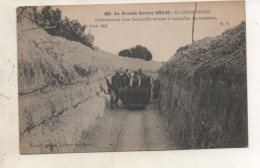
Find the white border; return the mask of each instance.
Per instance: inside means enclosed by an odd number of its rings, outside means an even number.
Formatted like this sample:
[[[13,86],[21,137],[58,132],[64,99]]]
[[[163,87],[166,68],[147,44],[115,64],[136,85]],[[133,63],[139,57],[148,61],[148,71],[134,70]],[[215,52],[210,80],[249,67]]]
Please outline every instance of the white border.
[[[130,152],[108,153],[91,153],[69,154],[25,155],[19,155],[18,128],[18,112],[17,89],[17,68],[9,82],[6,80],[10,73],[11,62],[17,67],[16,31],[16,6],[22,6],[33,5],[92,4],[97,3],[101,4],[114,3],[127,3],[160,2],[157,0],[144,0],[140,1],[134,0],[121,1],[117,0],[39,0],[2,0],[0,3],[0,21],[1,25],[0,30],[0,54],[0,92],[7,96],[8,99],[0,98],[0,167],[9,168],[21,167],[32,168],[55,167],[69,168],[73,167],[80,168],[90,168],[94,167],[107,168],[157,168],[162,167],[181,168],[185,167],[194,168],[259,168],[260,166],[260,113],[259,109],[260,101],[260,68],[259,64],[260,58],[260,1],[256,0],[250,0],[246,1],[247,48],[248,76],[248,92],[249,126],[249,148],[235,149],[180,150],[156,152]]]

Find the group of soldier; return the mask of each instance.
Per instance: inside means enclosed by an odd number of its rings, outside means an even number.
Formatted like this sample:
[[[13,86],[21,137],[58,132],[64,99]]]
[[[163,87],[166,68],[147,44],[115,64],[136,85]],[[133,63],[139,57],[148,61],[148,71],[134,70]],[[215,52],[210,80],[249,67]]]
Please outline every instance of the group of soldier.
[[[127,68],[124,72],[121,67],[120,70],[116,71],[115,76],[114,74],[111,78],[111,89],[114,93],[114,103],[117,107],[117,104],[119,100],[120,97],[124,105],[124,99],[126,98],[121,95],[120,94],[120,90],[128,88],[145,87],[153,88],[152,87],[152,82],[151,78],[146,75],[142,72],[142,69],[137,70],[139,71],[134,71],[134,73],[135,74],[131,75]]]

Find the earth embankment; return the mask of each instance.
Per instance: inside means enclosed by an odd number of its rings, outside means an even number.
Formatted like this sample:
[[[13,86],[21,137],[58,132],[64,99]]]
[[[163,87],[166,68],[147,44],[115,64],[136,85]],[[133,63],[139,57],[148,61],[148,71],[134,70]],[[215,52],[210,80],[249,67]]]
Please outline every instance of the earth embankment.
[[[246,62],[246,39],[245,24],[243,21],[240,25],[226,31],[217,37],[211,38],[207,38],[197,41],[190,45],[185,46],[178,49],[174,56],[159,70],[159,79],[161,84],[160,95],[160,110],[168,119],[168,123],[171,130],[172,136],[175,140],[176,146],[181,149],[186,148],[203,148],[226,147],[242,147],[247,146],[247,85]]]
[[[43,30],[37,28],[25,19],[18,24],[18,67],[19,105],[20,139],[21,153],[37,153],[62,152],[58,146],[62,145],[66,145],[66,151],[70,151],[70,148],[74,148],[81,136],[83,131],[88,129],[89,125],[95,122],[96,117],[103,116],[108,96],[103,93],[103,90],[107,88],[104,76],[109,77],[117,70],[122,67],[124,69],[128,68],[131,71],[141,68],[145,71],[150,72],[155,72],[160,68],[161,63],[121,57],[102,51],[95,51],[84,45],[78,42],[70,41],[60,37],[51,36]]]

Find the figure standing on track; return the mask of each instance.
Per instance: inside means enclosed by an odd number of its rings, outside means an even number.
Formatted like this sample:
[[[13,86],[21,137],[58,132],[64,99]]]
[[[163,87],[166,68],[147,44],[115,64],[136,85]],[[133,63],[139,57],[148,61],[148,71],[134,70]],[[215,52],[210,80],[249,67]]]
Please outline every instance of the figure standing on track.
[[[150,102],[151,93],[152,93],[151,91],[153,87],[152,81],[152,77],[147,75],[143,73],[141,67],[138,72],[139,75],[141,79],[141,85],[140,87],[146,90],[149,90],[145,92],[147,93],[145,95],[146,103],[147,104],[151,103]]]
[[[160,81],[157,79],[153,81],[153,87],[154,85],[153,90],[153,99],[157,99],[159,95],[160,85]]]
[[[117,104],[119,100],[120,96],[120,94],[119,96],[120,91],[119,89],[123,87],[123,81],[121,75],[120,77],[120,72],[118,71],[117,70],[115,75],[111,77],[112,85],[111,83],[111,88],[113,91],[115,95],[114,102],[114,103],[117,107],[119,105]]]
[[[141,80],[140,76],[139,76],[137,71],[135,71],[133,76],[131,77],[130,82],[130,86],[133,87],[140,87],[141,85]]]
[[[143,73],[141,67],[138,71],[138,75],[140,76],[141,82],[141,87],[145,87],[149,85],[150,81],[150,77],[149,77],[145,74]]]
[[[126,96],[127,88],[131,87],[130,86],[130,78],[126,71],[124,71],[122,76],[120,75],[122,79],[123,83],[123,87],[120,89],[120,93],[119,91],[121,101],[123,104],[124,106],[126,103]]]

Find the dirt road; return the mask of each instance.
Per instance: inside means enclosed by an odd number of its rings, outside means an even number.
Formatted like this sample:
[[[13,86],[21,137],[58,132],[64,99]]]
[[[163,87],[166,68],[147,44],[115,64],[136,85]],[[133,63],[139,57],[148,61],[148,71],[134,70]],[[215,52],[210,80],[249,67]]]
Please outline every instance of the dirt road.
[[[174,149],[173,144],[169,137],[166,126],[168,124],[158,111],[157,103],[153,100],[150,105],[146,106],[145,110],[128,110],[121,106],[113,110],[107,109],[105,116],[97,119],[96,123],[91,126],[88,131],[84,132],[80,141],[75,149],[75,152],[83,152],[90,151],[88,152],[107,151],[131,151],[160,150],[167,150]]]

